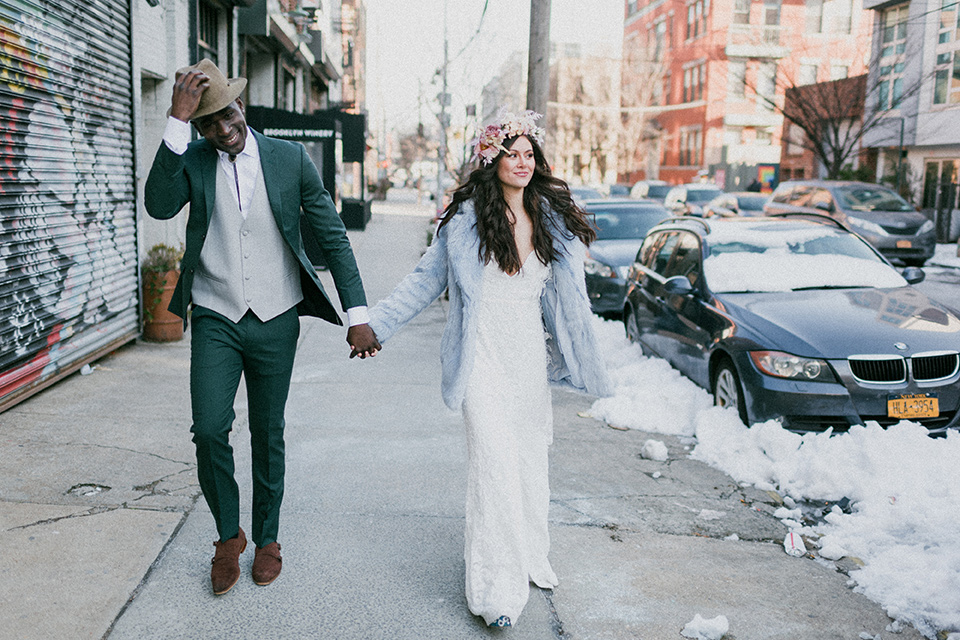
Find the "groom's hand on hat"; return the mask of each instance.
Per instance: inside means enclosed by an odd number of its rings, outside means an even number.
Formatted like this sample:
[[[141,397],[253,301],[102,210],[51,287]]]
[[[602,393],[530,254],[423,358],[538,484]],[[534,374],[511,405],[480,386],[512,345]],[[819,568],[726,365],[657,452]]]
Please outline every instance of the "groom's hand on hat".
[[[185,73],[177,75],[174,85],[170,115],[184,122],[189,122],[199,105],[203,92],[209,87],[209,77],[204,73],[196,69],[192,69]]]

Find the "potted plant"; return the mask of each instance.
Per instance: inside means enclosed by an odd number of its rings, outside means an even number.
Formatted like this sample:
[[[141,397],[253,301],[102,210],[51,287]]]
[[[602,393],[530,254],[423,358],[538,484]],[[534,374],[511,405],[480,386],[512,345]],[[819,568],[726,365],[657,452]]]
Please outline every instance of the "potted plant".
[[[147,341],[165,342],[181,340],[183,336],[183,320],[167,310],[180,274],[180,262],[183,256],[183,245],[177,248],[160,243],[153,246],[147,253],[142,266],[143,298],[143,313],[144,323],[142,337]]]

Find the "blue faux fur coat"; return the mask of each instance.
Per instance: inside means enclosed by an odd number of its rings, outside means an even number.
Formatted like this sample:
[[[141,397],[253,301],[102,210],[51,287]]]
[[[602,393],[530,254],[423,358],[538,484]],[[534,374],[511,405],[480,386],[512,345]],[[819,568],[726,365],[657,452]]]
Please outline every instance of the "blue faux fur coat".
[[[483,265],[479,258],[479,239],[476,231],[473,201],[465,201],[455,216],[441,229],[413,272],[404,278],[390,295],[370,310],[370,325],[381,343],[387,342],[396,332],[448,289],[450,305],[441,343],[442,393],[445,404],[453,410],[460,410],[474,359],[477,329],[476,307],[481,291]],[[550,211],[552,235],[561,256],[553,265],[541,299],[545,329],[547,333],[548,374],[550,382],[599,396],[611,395],[612,387],[591,326],[592,315],[586,293],[583,266],[585,247],[578,238],[568,239],[555,227],[563,227],[562,217]]]

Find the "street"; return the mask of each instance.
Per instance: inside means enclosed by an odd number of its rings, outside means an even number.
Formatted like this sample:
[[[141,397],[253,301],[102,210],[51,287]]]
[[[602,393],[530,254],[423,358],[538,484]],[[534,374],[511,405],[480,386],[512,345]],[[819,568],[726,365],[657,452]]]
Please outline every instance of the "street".
[[[305,318],[287,416],[287,488],[280,526],[285,569],[273,586],[257,587],[248,577],[252,548],[241,557],[242,579],[227,596],[213,597],[208,581],[215,527],[195,483],[186,383],[188,343],[130,345],[98,363],[90,375],[76,375],[3,414],[4,438],[0,445],[0,576],[10,586],[0,598],[5,619],[0,638],[484,638],[494,634],[468,612],[463,594],[463,508],[466,454],[460,416],[445,409],[440,399],[438,346],[446,309],[438,300],[371,360],[349,360],[342,329]],[[891,621],[878,606],[849,589],[845,573],[783,553],[784,524],[772,516],[780,497],[735,482],[721,472],[688,458],[692,439],[658,435],[670,453],[663,463],[639,456],[649,433],[615,430],[585,415],[593,399],[562,391],[554,391],[555,439],[551,455],[551,557],[561,585],[552,592],[535,589],[511,636],[518,638],[674,638],[697,615],[730,619],[729,640],[857,638],[860,633],[880,634]],[[371,301],[379,300],[415,264],[426,242],[430,210],[398,195],[380,204],[366,232],[350,232]],[[242,525],[249,526],[249,454],[245,399],[241,390],[233,436],[242,500]],[[911,628],[897,637],[920,638]]]

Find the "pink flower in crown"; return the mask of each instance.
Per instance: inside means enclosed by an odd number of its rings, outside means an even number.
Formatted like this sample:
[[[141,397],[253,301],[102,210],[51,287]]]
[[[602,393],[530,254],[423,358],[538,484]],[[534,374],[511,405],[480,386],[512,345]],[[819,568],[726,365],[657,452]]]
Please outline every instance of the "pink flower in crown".
[[[493,161],[500,152],[505,150],[502,144],[506,136],[504,131],[497,125],[487,125],[480,133],[477,139],[473,140],[474,148],[474,159],[479,158],[483,164],[488,164]]]

